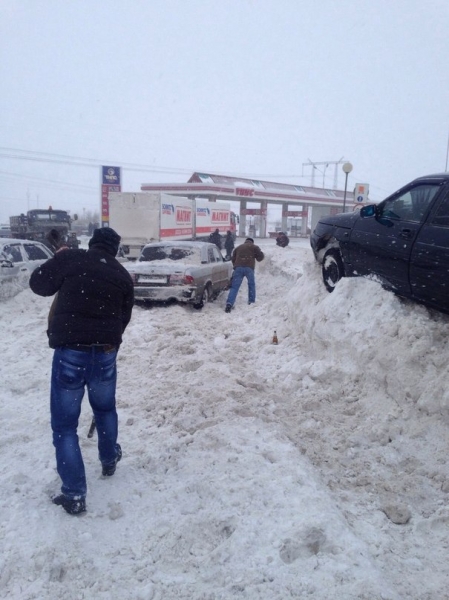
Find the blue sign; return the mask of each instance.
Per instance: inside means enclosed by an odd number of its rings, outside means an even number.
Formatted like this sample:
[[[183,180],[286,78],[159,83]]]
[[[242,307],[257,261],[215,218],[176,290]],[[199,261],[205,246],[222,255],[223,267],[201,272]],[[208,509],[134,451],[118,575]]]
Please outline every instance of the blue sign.
[[[120,167],[102,166],[102,185],[121,185],[121,171]]]

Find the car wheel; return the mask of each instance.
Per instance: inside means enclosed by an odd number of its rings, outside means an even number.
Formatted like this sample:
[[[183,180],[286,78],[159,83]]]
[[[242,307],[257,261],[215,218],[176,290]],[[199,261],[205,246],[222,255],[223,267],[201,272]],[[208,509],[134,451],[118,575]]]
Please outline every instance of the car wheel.
[[[194,304],[193,307],[198,310],[202,309],[206,303],[210,302],[212,299],[212,289],[210,285],[211,284],[207,284],[203,291],[202,296],[200,300],[200,302]]]
[[[334,248],[329,250],[325,253],[322,265],[322,276],[324,284],[328,292],[332,292],[338,282],[344,275],[344,268],[340,253],[337,249]]]

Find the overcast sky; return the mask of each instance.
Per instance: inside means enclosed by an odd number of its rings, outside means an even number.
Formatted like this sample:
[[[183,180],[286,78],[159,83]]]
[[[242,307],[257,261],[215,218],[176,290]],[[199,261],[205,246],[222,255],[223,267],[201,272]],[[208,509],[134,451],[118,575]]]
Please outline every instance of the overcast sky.
[[[0,222],[7,222],[9,215],[47,205],[79,212],[100,209],[100,164],[123,166],[123,191],[138,191],[143,182],[185,182],[194,170],[311,185],[311,168],[302,163],[347,160],[354,165],[347,184],[370,183],[370,197],[377,202],[417,176],[446,170],[449,123],[449,3],[445,0],[238,0],[72,0],[0,0],[0,82]],[[316,165],[315,186],[334,187],[335,166]],[[345,187],[341,163],[337,169],[339,189]]]

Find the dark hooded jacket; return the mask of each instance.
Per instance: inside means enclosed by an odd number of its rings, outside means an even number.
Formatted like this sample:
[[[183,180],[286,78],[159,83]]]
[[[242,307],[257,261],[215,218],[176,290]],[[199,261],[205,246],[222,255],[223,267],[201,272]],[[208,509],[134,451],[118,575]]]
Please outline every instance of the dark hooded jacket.
[[[116,260],[107,244],[92,244],[89,250],[62,250],[34,271],[30,279],[30,286],[33,292],[42,296],[51,296],[57,293],[48,329],[49,344],[52,348],[75,344],[89,345],[94,344],[110,344],[119,346],[122,340],[122,335],[130,320],[134,299],[133,283],[131,277],[124,267]]]
[[[213,233],[210,234],[209,239],[210,242],[215,244],[220,251],[222,247],[222,237],[217,228]]]
[[[288,246],[289,242],[289,238],[288,237],[285,233],[281,232],[280,231],[278,235],[276,238],[276,244],[281,247],[284,247]]]

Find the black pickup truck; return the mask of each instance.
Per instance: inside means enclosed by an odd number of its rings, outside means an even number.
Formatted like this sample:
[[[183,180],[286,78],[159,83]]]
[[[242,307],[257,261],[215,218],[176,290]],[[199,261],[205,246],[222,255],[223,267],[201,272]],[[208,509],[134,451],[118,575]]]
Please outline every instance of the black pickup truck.
[[[321,218],[311,236],[310,243],[316,259],[321,264],[324,284],[330,293],[342,277],[376,275],[384,287],[400,295],[449,313],[449,172],[417,178],[378,204],[365,206],[358,211]]]

